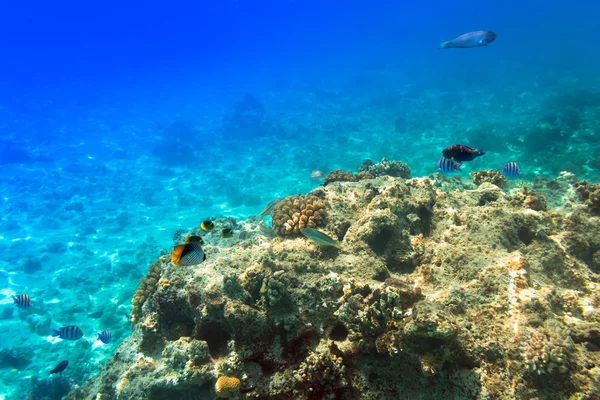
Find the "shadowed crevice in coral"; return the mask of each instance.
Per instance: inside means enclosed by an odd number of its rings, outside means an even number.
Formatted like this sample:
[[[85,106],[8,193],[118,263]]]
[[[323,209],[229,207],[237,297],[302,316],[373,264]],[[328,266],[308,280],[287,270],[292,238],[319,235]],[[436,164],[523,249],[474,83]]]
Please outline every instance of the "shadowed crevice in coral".
[[[166,339],[170,341],[175,341],[182,337],[191,337],[194,330],[195,324],[192,319],[183,317],[183,318],[175,321],[171,321],[168,325],[166,335]]]
[[[431,232],[432,222],[433,210],[429,207],[424,206],[420,207],[417,214],[421,220],[421,228],[422,226],[421,232],[424,237],[429,237]]]
[[[337,235],[337,240],[339,241],[343,241],[344,237],[345,237],[347,232],[351,225],[351,223],[349,222],[343,222],[339,227],[339,229]]]
[[[231,337],[231,336],[222,326],[222,325],[216,322],[207,322],[201,324],[194,333],[194,338],[206,341],[209,347],[209,350],[212,357],[220,357],[227,354],[227,344]]]
[[[288,341],[287,334],[282,335],[283,339],[286,343],[285,348],[285,357],[291,363],[297,363],[304,359],[310,350],[314,350],[318,344],[319,338],[318,334],[313,331],[305,331]]]
[[[211,392],[211,386],[209,382],[201,386],[188,384],[181,384],[171,387],[167,387],[153,388],[150,392],[148,398],[150,400],[160,400],[171,399],[186,400],[209,399],[214,397]]]
[[[330,332],[329,337],[331,340],[338,341],[342,341],[346,340],[347,337],[349,332],[345,325],[341,322],[337,322],[332,328]]]
[[[382,256],[385,252],[387,246],[392,238],[393,234],[393,230],[388,227],[384,227],[379,233],[375,235],[373,239],[368,243],[371,248],[378,256]]]
[[[394,254],[386,259],[386,266],[390,272],[402,274],[406,274],[411,273],[415,270],[416,266],[411,257]]]
[[[518,236],[521,241],[527,246],[531,244],[534,238],[534,234],[529,228],[525,227],[521,227],[518,232]]]

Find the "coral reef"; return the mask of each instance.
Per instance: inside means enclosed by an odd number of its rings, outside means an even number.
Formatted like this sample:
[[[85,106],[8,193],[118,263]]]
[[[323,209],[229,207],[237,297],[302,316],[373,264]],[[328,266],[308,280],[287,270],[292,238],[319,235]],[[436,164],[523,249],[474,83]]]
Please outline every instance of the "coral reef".
[[[355,175],[350,171],[345,172],[342,170],[332,170],[324,179],[323,185],[325,186],[331,183],[336,182],[357,182],[363,179],[371,179],[375,177],[371,174],[366,172],[360,172]]]
[[[580,200],[584,202],[588,207],[590,211],[593,215],[600,215],[600,184],[590,184],[586,181],[581,181],[574,186],[579,194]]]
[[[298,195],[285,198],[276,205],[271,214],[273,229],[283,235],[298,234],[302,228],[307,227],[314,228],[319,227],[324,225],[326,216],[325,207],[325,202],[317,197],[312,195]]]
[[[215,384],[215,392],[219,398],[228,398],[232,397],[240,392],[241,382],[237,377],[229,376],[220,376]]]
[[[487,182],[497,186],[501,188],[507,183],[507,179],[497,170],[479,170],[481,171],[471,172],[470,175],[471,179],[476,186],[480,186],[482,183]]]
[[[411,171],[409,165],[401,161],[389,161],[385,158],[383,158],[379,163],[374,163],[370,160],[365,160],[358,169],[359,173],[368,173],[375,177],[386,176],[398,177],[406,179],[411,179]]]
[[[49,378],[42,379],[36,378],[32,378],[30,389],[25,398],[25,400],[63,400],[67,394],[77,387],[77,386],[74,380],[65,376],[52,376]]]
[[[252,235],[227,247],[207,245],[211,258],[194,268],[170,268],[166,254],[153,263],[135,295],[132,337],[127,338],[100,373],[69,394],[66,399],[182,398],[238,398],[351,399],[466,398],[470,399],[593,398],[600,390],[597,352],[600,347],[600,294],[597,285],[600,262],[600,225],[593,209],[573,195],[576,183],[569,174],[539,183],[536,189],[516,188],[506,195],[499,187],[485,180],[478,188],[442,191],[432,178],[406,179],[386,176],[319,187],[308,194],[285,198],[272,212],[274,227],[289,240],[268,240]],[[293,234],[312,217],[312,224],[336,235],[343,244],[343,251],[324,248]],[[546,198],[562,204],[555,209]]]
[[[156,290],[158,282],[160,278],[160,264],[156,262],[149,267],[145,277],[140,282],[133,296],[132,301],[131,321],[135,323],[141,315],[142,307],[145,302],[152,293]]]

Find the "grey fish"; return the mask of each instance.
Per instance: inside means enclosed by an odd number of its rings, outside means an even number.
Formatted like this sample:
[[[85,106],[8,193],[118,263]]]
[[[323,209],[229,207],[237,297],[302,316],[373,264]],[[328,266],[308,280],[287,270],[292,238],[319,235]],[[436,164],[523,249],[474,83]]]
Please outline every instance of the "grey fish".
[[[493,42],[497,38],[497,34],[491,31],[481,30],[482,31],[469,32],[449,41],[440,44],[440,49],[453,48],[470,48],[477,47],[486,46]]]
[[[283,198],[275,198],[269,202],[258,216],[258,219],[261,220],[267,215],[271,213],[271,212],[274,208]]]
[[[278,236],[277,232],[271,228],[268,227],[261,223],[258,225],[260,233],[264,236],[268,237],[269,238],[277,238]]]
[[[62,327],[57,330],[53,330],[52,336],[54,337],[58,336],[62,339],[71,340],[77,340],[83,337],[83,333],[81,329],[77,326],[65,326],[67,327]]]
[[[300,230],[303,235],[309,239],[314,241],[321,245],[328,246],[333,246],[339,248],[341,247],[341,243],[333,239],[324,233],[316,229],[310,228],[302,228]]]
[[[66,369],[68,365],[68,361],[67,360],[63,360],[65,361],[60,362],[54,369],[50,371],[50,374],[60,373]]]
[[[13,304],[14,304],[19,308],[28,308],[32,306],[33,304],[28,294],[20,294],[20,295],[11,297],[13,298]]]

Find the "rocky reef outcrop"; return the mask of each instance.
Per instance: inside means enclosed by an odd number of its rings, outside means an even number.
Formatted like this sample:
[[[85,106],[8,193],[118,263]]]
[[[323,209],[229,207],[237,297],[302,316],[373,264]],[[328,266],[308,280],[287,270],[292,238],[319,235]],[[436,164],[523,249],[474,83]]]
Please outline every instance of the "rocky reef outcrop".
[[[341,248],[322,247],[297,234],[270,239],[260,235],[251,220],[238,224],[245,240],[232,240],[229,245],[206,244],[207,261],[194,267],[176,267],[163,255],[151,267],[138,292],[132,335],[126,339],[99,374],[68,395],[68,399],[175,399],[228,398],[292,399],[542,399],[594,399],[600,391],[600,222],[588,197],[581,201],[573,195],[560,206],[547,207],[543,192],[517,188],[507,193],[485,179],[476,189],[443,191],[429,178],[407,179],[385,176],[353,182],[333,182],[308,194],[326,213],[321,229],[342,242]],[[574,193],[574,185],[560,183],[554,187]]]

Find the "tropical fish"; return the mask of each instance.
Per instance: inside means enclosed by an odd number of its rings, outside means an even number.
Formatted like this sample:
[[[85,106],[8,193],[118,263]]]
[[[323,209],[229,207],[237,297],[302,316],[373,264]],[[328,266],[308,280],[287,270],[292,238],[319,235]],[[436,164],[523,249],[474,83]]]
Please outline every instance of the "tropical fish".
[[[221,236],[224,238],[228,238],[232,237],[234,233],[233,229],[229,228],[226,228],[221,231]]]
[[[276,238],[279,236],[276,231],[271,228],[268,227],[261,223],[258,225],[260,233],[264,236],[268,237],[269,238]]]
[[[88,317],[93,319],[97,319],[101,317],[103,314],[103,310],[97,310],[93,312],[88,314]]]
[[[214,228],[214,223],[208,219],[207,219],[200,224],[201,229],[207,231],[213,230]]]
[[[196,243],[202,246],[204,243],[203,239],[199,236],[194,235],[190,235],[185,238],[185,243]]]
[[[440,49],[453,48],[471,48],[476,47],[487,46],[497,38],[497,34],[491,31],[481,30],[482,31],[469,32],[449,41],[444,42],[440,44]]]
[[[460,167],[461,165],[460,163],[452,159],[447,159],[449,158],[442,157],[437,163],[438,171],[441,172],[450,172],[461,171]]]
[[[471,161],[476,158],[485,154],[481,149],[475,149],[468,146],[459,144],[455,144],[448,147],[443,150],[442,153],[445,158],[452,159],[461,163],[465,161]]]
[[[62,339],[71,340],[77,340],[83,337],[83,333],[81,329],[77,326],[65,326],[67,327],[62,327],[57,330],[53,330],[52,336],[55,337],[57,336]]]
[[[187,266],[196,265],[201,263],[206,260],[206,256],[203,251],[200,245],[196,243],[189,243],[175,246],[171,252],[171,260],[175,265],[182,266]]]
[[[62,361],[54,368],[54,369],[50,371],[50,374],[60,373],[66,369],[68,365],[68,361],[66,360]]]
[[[505,177],[510,178],[514,178],[518,177],[521,173],[521,171],[517,163],[513,162],[508,162],[502,167],[501,172]]]
[[[261,220],[267,215],[271,213],[271,212],[274,208],[283,198],[275,198],[269,202],[258,216],[258,219]]]
[[[28,294],[21,294],[16,296],[12,296],[13,301],[14,303],[13,304],[17,306],[19,308],[28,308],[32,306],[33,304]]]
[[[341,243],[333,239],[324,233],[316,229],[310,228],[302,228],[300,230],[303,235],[309,239],[314,241],[321,245],[328,246],[333,246],[340,249]]]
[[[324,176],[324,174],[322,171],[318,170],[313,170],[311,174],[311,178],[313,181],[317,181],[321,180]]]
[[[99,333],[98,332],[98,336],[97,340],[100,340],[102,343],[107,344],[111,342],[112,336],[111,332],[109,330],[105,330]]]

